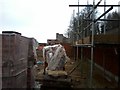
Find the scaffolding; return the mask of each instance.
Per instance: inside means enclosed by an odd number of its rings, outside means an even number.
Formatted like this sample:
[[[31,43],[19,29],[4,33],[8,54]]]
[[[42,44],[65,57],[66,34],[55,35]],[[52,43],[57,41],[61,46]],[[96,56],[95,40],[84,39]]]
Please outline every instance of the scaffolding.
[[[69,7],[78,7],[78,19],[79,19],[79,7],[86,7],[84,6],[88,7],[86,6],[92,7],[92,10],[87,17],[90,17],[88,16],[92,15],[92,19],[89,20],[88,18],[87,21],[92,21],[89,25],[88,24],[86,28],[82,28],[80,29],[83,31],[79,32],[79,27],[81,26],[82,27],[82,20],[83,20],[85,19],[81,19],[81,23],[79,23],[79,20],[78,21],[78,29],[77,33],[78,31],[77,36],[77,40],[80,40],[78,38],[78,34],[81,34],[81,40],[82,38],[81,44],[77,44],[75,45],[77,48],[77,61],[78,59],[78,47],[81,47],[81,63],[82,63],[83,58],[83,48],[86,47],[90,47],[91,49],[91,58],[90,71],[89,84],[89,88],[92,88],[93,87],[92,83],[93,71],[94,56],[93,58],[95,43],[94,39],[95,31],[95,26],[96,22],[100,20],[101,21],[117,21],[115,20],[107,20],[106,18],[106,14],[114,8],[112,7],[116,7],[120,6],[120,5],[106,5],[106,0],[104,0],[104,5],[100,5],[100,4],[102,0],[100,0],[95,6],[95,0],[93,0],[93,5],[79,5],[79,0],[78,1],[78,5],[69,5]],[[91,25],[92,27],[92,32],[90,40],[91,39],[90,41],[92,42],[89,44],[84,44],[83,41],[83,32],[84,32],[89,29],[86,29],[90,27]],[[104,13],[101,15],[96,19],[94,18],[95,16],[95,11],[97,8],[98,7],[104,7]],[[106,29],[104,24],[104,34],[106,34]],[[81,64],[81,68],[80,72],[81,70],[81,76],[83,72],[82,69],[82,64]],[[106,7],[109,7],[108,11],[107,9],[106,11]],[[100,19],[103,17],[104,17],[104,19]]]

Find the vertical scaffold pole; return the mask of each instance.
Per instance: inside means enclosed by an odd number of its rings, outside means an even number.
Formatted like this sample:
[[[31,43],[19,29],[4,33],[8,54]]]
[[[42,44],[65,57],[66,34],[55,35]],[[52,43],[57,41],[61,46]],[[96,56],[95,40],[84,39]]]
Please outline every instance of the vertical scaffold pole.
[[[81,76],[82,78],[83,70],[83,47],[81,47],[81,61],[80,68]],[[82,45],[83,43],[83,36],[84,32],[83,27],[83,18],[85,18],[81,16],[80,21],[81,19],[81,24],[80,22],[81,27],[80,30],[81,28],[80,32],[81,30],[81,35]]]
[[[78,22],[77,35],[77,42],[79,39],[79,0],[78,1]],[[77,61],[78,59],[78,44],[77,46]]]
[[[105,24],[104,25],[104,35],[106,32],[106,24]],[[104,6],[104,14],[106,11],[106,6]],[[106,0],[104,0],[104,5],[106,5]],[[104,19],[106,19],[106,13],[104,16]],[[104,24],[105,22],[104,20]]]
[[[92,39],[91,37],[92,40],[91,45],[92,43],[91,48],[91,65],[90,70],[91,68],[90,73],[90,88],[92,88],[92,84],[93,78],[92,79],[93,75],[93,55],[94,51],[93,53],[94,49],[94,28],[95,24],[94,20],[95,16],[95,7],[94,9],[95,5],[95,0],[93,0],[93,7],[92,20]]]

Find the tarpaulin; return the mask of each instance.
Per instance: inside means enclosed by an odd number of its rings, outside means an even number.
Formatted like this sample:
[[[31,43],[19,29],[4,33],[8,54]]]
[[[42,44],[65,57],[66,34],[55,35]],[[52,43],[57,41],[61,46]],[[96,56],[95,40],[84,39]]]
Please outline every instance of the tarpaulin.
[[[65,62],[66,64],[67,60],[69,60],[69,59],[66,54],[64,47],[60,44],[56,44],[58,45],[46,46],[43,48],[43,56],[44,60],[48,63],[48,65],[47,69],[50,70],[62,70],[65,65]]]

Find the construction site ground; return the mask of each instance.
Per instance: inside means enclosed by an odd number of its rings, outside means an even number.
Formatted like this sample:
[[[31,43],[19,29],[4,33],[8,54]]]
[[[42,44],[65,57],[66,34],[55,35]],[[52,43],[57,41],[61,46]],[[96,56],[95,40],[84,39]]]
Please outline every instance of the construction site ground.
[[[91,65],[90,61],[89,63],[88,60],[76,60],[72,58],[70,58],[70,59],[65,65],[65,71],[66,71],[68,75],[67,77],[69,82],[70,80],[71,85],[70,87],[74,89],[85,88],[92,88],[90,87],[94,88],[117,88],[118,86],[117,82],[113,79],[107,76],[105,73],[95,66],[93,68],[92,79],[90,79]],[[44,64],[37,64],[38,67],[35,68],[35,74],[36,84],[36,88],[41,88],[41,86],[43,83],[45,75],[43,73],[44,69],[42,68],[44,68]],[[44,62],[42,56],[42,51],[38,51],[37,53],[38,55],[38,59],[43,62]],[[92,85],[90,86],[90,80],[92,80]]]
[[[90,84],[90,63],[89,63],[86,61],[82,61],[82,65],[80,62],[80,60],[78,61],[71,60],[67,62],[65,66],[65,70],[68,74],[68,79],[69,77],[71,85],[70,87],[74,89],[85,88],[89,88],[91,87]],[[108,77],[104,75],[103,71],[102,71],[99,69],[94,67],[93,72],[92,83],[92,88],[117,88],[117,84],[113,79],[109,78]],[[40,85],[42,85],[42,82],[44,78],[43,71],[43,69],[44,65],[39,65],[36,70],[36,81],[39,82]]]

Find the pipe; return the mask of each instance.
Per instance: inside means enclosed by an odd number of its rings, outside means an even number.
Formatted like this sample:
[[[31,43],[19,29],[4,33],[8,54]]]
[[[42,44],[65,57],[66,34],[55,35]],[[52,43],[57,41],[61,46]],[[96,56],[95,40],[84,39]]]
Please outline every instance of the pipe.
[[[92,88],[93,77],[92,79],[93,75],[93,52],[94,46],[93,48],[94,44],[94,29],[95,25],[94,21],[95,11],[94,6],[95,8],[95,0],[93,0],[93,9],[92,22],[93,20],[92,27],[92,39],[91,37],[92,41],[91,45],[92,43],[91,52],[91,65],[90,70],[91,68],[90,73],[90,88]]]
[[[79,6],[78,9],[78,29],[77,33],[78,31],[77,36],[77,42],[79,38],[78,39],[79,31]],[[78,45],[77,47],[77,61],[78,59]],[[78,6],[79,4],[79,0],[78,1]]]

